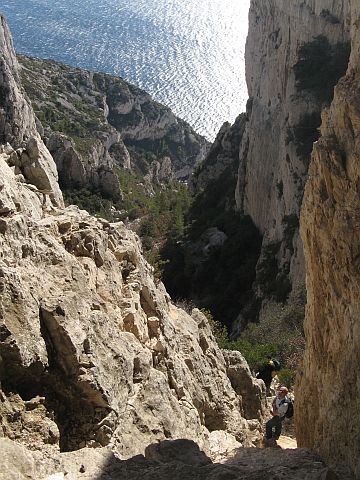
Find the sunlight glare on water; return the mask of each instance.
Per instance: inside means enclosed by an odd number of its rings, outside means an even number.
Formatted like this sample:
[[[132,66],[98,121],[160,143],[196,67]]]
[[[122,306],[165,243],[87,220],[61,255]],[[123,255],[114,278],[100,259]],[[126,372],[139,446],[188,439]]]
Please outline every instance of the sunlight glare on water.
[[[250,0],[101,0],[56,0],[6,0],[0,10],[5,14],[13,34],[15,47],[18,52],[42,58],[51,58],[75,66],[118,75],[146,90],[157,100],[169,106],[177,115],[186,120],[200,133],[212,140],[224,121],[232,121],[245,107],[247,92],[245,81],[244,52],[247,29],[247,18]]]

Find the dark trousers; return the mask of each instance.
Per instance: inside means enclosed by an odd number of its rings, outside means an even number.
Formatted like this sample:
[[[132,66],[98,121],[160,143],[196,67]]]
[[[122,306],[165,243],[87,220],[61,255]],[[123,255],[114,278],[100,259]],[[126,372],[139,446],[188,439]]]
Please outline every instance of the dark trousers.
[[[267,439],[276,438],[276,439],[280,436],[282,428],[282,422],[283,418],[281,418],[278,416],[274,416],[267,422],[266,423],[266,437]]]

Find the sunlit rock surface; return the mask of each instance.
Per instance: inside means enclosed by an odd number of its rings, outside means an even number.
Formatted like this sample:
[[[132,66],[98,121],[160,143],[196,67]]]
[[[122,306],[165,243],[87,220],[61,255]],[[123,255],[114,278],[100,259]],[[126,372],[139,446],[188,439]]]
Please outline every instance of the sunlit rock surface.
[[[360,145],[359,141],[360,127],[360,65],[359,61],[360,41],[360,7],[358,1],[350,1],[352,50],[347,76],[341,80],[335,90],[335,97],[330,109],[324,113],[320,139],[314,147],[303,204],[301,228],[305,249],[308,297],[306,324],[307,347],[304,364],[297,388],[296,407],[298,445],[315,448],[330,462],[350,466],[354,473],[354,478],[360,478],[360,431],[358,418],[360,389],[358,369],[360,358],[359,287],[360,276],[359,261],[360,221],[360,203],[359,199],[360,171],[359,161]],[[313,426],[308,429],[304,424]]]

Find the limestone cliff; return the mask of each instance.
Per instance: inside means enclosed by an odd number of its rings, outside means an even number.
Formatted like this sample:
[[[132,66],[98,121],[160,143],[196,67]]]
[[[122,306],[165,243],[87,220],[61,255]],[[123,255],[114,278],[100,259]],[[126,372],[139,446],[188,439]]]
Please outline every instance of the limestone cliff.
[[[195,194],[207,188],[211,188],[211,184],[219,179],[226,170],[226,176],[233,176],[237,173],[238,166],[239,150],[247,119],[245,114],[240,114],[232,125],[227,122],[225,122],[218,133],[216,138],[205,158],[201,161],[195,170],[190,180],[190,186]],[[227,193],[224,190],[224,195]]]
[[[149,444],[166,439],[192,439],[209,455],[213,445],[251,446],[264,411],[264,397],[261,382],[253,379],[241,354],[225,360],[216,343],[206,318],[196,309],[190,315],[173,305],[162,284],[155,281],[152,267],[144,260],[138,237],[121,223],[111,223],[91,216],[75,207],[63,208],[53,160],[36,131],[33,113],[20,85],[16,83],[18,77],[17,66],[8,31],[2,22],[0,50],[3,54],[2,80],[12,93],[2,98],[0,139],[14,141],[14,148],[8,143],[0,146],[0,436],[8,440],[0,442],[5,451],[15,442],[35,451],[34,458],[22,448],[8,458],[11,465],[8,478],[23,478],[15,469],[24,467],[26,478],[41,478],[45,473],[39,468],[18,466],[16,459],[21,450],[28,460],[44,455],[53,460],[52,470],[59,462],[59,451],[106,447],[124,458],[143,453]],[[6,137],[7,131],[16,132],[14,120],[6,114],[15,110],[12,104],[21,106],[28,116],[17,145],[16,137]],[[26,140],[26,147],[18,146]]]
[[[249,117],[240,151],[240,162],[236,198],[238,209],[251,217],[264,236],[262,254],[259,264],[265,264],[270,253],[276,256],[278,265],[267,282],[278,286],[272,294],[278,301],[286,298],[290,288],[288,278],[294,284],[303,282],[304,276],[303,248],[298,233],[300,209],[313,141],[317,139],[321,111],[331,100],[333,88],[340,76],[345,73],[348,57],[349,25],[349,10],[347,1],[323,0],[307,0],[300,2],[290,2],[286,0],[252,0],[249,15],[249,32],[246,48],[246,75],[249,94],[248,113]],[[261,297],[269,287],[262,284],[259,277],[257,285]]]
[[[23,97],[19,81],[19,71],[17,62],[13,48],[12,39],[9,33],[8,28],[3,17],[0,15],[1,29],[0,28],[1,35],[0,40],[1,44],[0,57],[0,69],[1,73],[0,82],[0,89],[1,125],[0,123],[1,135],[0,140],[2,144],[8,142],[12,143],[15,147],[24,146],[29,137],[36,134],[35,118],[29,105]]]
[[[161,171],[166,170],[166,179],[177,178],[187,178],[197,161],[201,160],[210,144],[185,122],[175,116],[170,109],[154,101],[149,94],[118,77],[74,68],[54,61],[34,59],[27,57],[19,56],[22,80],[33,105],[36,114],[41,123],[42,135],[57,164],[60,184],[65,189],[82,187],[99,191],[104,195],[117,200],[121,195],[119,182],[115,168],[135,169],[144,175],[148,174],[150,181],[161,181],[165,178]]]
[[[349,12],[351,31],[351,56],[346,76],[337,85],[331,107],[323,113],[320,140],[315,144],[301,214],[301,228],[306,260],[308,303],[305,327],[307,342],[304,364],[297,387],[297,432],[299,444],[315,448],[330,462],[347,465],[354,471],[354,478],[360,478],[360,431],[358,418],[360,391],[358,366],[360,361],[359,287],[360,283],[360,163],[360,55],[360,6],[358,0],[352,0]]]

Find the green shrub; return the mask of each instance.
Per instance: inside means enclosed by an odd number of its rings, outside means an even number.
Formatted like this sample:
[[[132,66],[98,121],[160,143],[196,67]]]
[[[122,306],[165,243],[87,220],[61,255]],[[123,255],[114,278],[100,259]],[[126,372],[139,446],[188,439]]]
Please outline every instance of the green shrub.
[[[211,313],[208,309],[203,308],[199,310],[207,317],[211,328],[219,347],[221,348],[228,349],[229,342],[228,337],[228,332],[226,326],[223,325],[218,321],[214,319]]]
[[[331,102],[333,95],[333,89],[341,77],[345,74],[347,67],[351,50],[350,43],[348,42],[331,45],[325,36],[320,35],[312,41],[305,44],[300,47],[298,57],[298,61],[294,67],[296,85],[297,91],[307,90],[311,92],[315,95],[317,100],[327,103]]]
[[[238,340],[229,340],[227,328],[213,317],[209,309],[201,309],[207,318],[220,348],[239,351],[245,358],[251,370],[256,371],[260,365],[266,363],[268,355],[278,359],[282,367],[278,374],[279,382],[291,388],[294,384],[296,372],[302,360],[305,348],[305,340],[303,328],[306,295],[304,286],[300,286],[295,289],[286,305],[272,304],[268,305],[260,324],[249,324]]]
[[[284,305],[276,303],[270,303],[264,308],[263,315],[260,322],[249,324],[236,342],[230,342],[227,348],[235,349],[241,351],[252,367],[257,364],[263,363],[268,355],[274,356],[279,359],[284,371],[283,376],[285,385],[292,386],[287,378],[285,382],[285,374],[292,378],[302,360],[305,348],[305,339],[303,327],[305,312],[306,295],[304,286],[299,286],[293,290],[287,303]]]
[[[65,204],[67,205],[74,204],[78,206],[82,209],[87,210],[91,214],[100,217],[104,218],[111,221],[114,220],[113,215],[112,207],[114,203],[112,201],[103,197],[100,192],[93,192],[85,188],[82,188],[77,190],[73,189],[64,190],[63,192]]]
[[[287,367],[285,367],[280,370],[277,374],[280,384],[289,387],[287,388],[291,388],[294,384],[295,383],[296,371],[291,369]]]
[[[287,129],[287,134],[286,143],[292,142],[296,147],[296,153],[304,162],[307,168],[309,163],[311,154],[313,147],[313,143],[319,139],[320,133],[319,128],[321,124],[321,116],[320,112],[306,113],[300,119],[299,123]]]
[[[251,370],[254,371],[262,364],[266,362],[268,356],[273,356],[277,353],[276,349],[276,345],[272,345],[271,343],[253,343],[245,339],[239,339],[235,341],[230,341],[226,344],[225,348],[229,350],[235,350],[241,352],[245,358]]]

